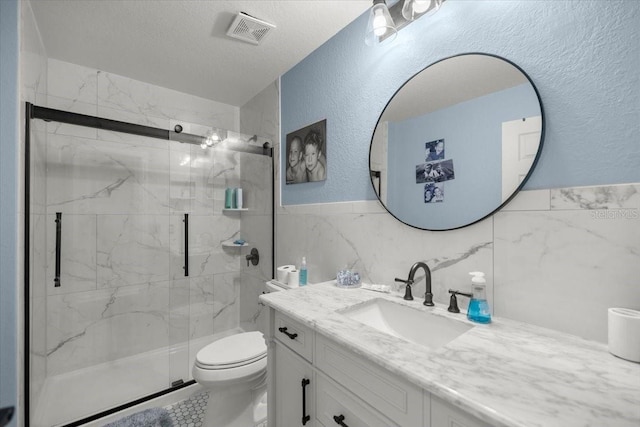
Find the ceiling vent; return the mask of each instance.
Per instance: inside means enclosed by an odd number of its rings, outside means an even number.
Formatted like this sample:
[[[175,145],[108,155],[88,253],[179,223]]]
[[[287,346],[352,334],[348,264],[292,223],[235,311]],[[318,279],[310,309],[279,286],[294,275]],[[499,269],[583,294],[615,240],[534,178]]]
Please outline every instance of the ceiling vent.
[[[228,36],[239,39],[243,41],[258,45],[276,26],[251,16],[243,12],[239,12],[232,23],[227,33]]]

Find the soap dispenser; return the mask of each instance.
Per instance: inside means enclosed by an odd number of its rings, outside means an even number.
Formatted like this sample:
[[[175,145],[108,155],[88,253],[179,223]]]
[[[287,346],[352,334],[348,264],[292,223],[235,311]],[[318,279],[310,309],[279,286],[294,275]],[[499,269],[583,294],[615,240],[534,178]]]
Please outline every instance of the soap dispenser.
[[[471,321],[486,324],[491,322],[491,313],[486,298],[486,281],[484,278],[484,273],[480,272],[473,272],[469,273],[472,277],[472,285],[473,295],[469,303],[467,313],[467,318]]]

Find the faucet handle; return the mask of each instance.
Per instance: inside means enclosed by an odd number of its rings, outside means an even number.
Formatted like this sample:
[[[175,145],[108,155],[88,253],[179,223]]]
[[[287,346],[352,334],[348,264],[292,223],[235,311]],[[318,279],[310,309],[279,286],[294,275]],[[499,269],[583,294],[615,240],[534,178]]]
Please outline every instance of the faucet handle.
[[[406,284],[405,290],[405,294],[403,298],[403,299],[408,300],[412,300],[414,299],[412,295],[411,287],[413,283],[413,280],[409,279],[405,280],[399,278],[395,278],[396,283],[397,282],[401,282]]]
[[[460,292],[456,290],[451,290],[447,291],[451,294],[449,308],[448,306],[448,311],[454,313],[459,313],[460,311],[457,303],[457,299],[456,295],[462,295],[471,298],[473,294]]]

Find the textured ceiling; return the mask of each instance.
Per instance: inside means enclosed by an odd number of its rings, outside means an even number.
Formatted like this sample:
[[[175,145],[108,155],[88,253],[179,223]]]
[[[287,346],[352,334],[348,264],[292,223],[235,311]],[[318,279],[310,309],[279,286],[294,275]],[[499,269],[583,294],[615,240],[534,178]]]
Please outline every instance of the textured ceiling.
[[[295,0],[270,1],[158,0],[30,0],[49,57],[117,74],[236,106],[241,106],[360,15],[371,5],[371,1],[349,0],[342,1],[320,0],[307,1]],[[227,37],[226,33],[236,14],[241,11],[278,26],[257,46]]]

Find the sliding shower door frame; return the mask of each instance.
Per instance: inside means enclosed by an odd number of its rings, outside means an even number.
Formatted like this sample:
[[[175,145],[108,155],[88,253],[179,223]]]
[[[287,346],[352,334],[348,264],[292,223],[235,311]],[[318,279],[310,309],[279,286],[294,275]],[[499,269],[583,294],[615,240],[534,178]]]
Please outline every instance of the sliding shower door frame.
[[[51,121],[130,134],[164,140],[197,145],[206,144],[206,137],[92,116],[38,106],[28,102],[25,105],[24,179],[25,186],[24,201],[24,283],[24,362],[23,372],[24,384],[24,427],[30,427],[31,416],[30,393],[30,363],[31,318],[30,301],[31,297],[30,284],[30,234],[31,170],[30,166],[31,156],[31,119],[41,119],[47,122]],[[274,278],[275,270],[275,159],[273,155],[273,149],[267,141],[262,147],[249,145],[241,142],[228,142],[224,145],[226,150],[267,156],[272,158],[272,178],[273,182],[271,202],[272,222],[272,259],[271,274]],[[73,427],[82,425],[189,386],[195,384],[195,379],[187,382],[180,382],[166,389],[118,406],[65,425],[64,427]]]

